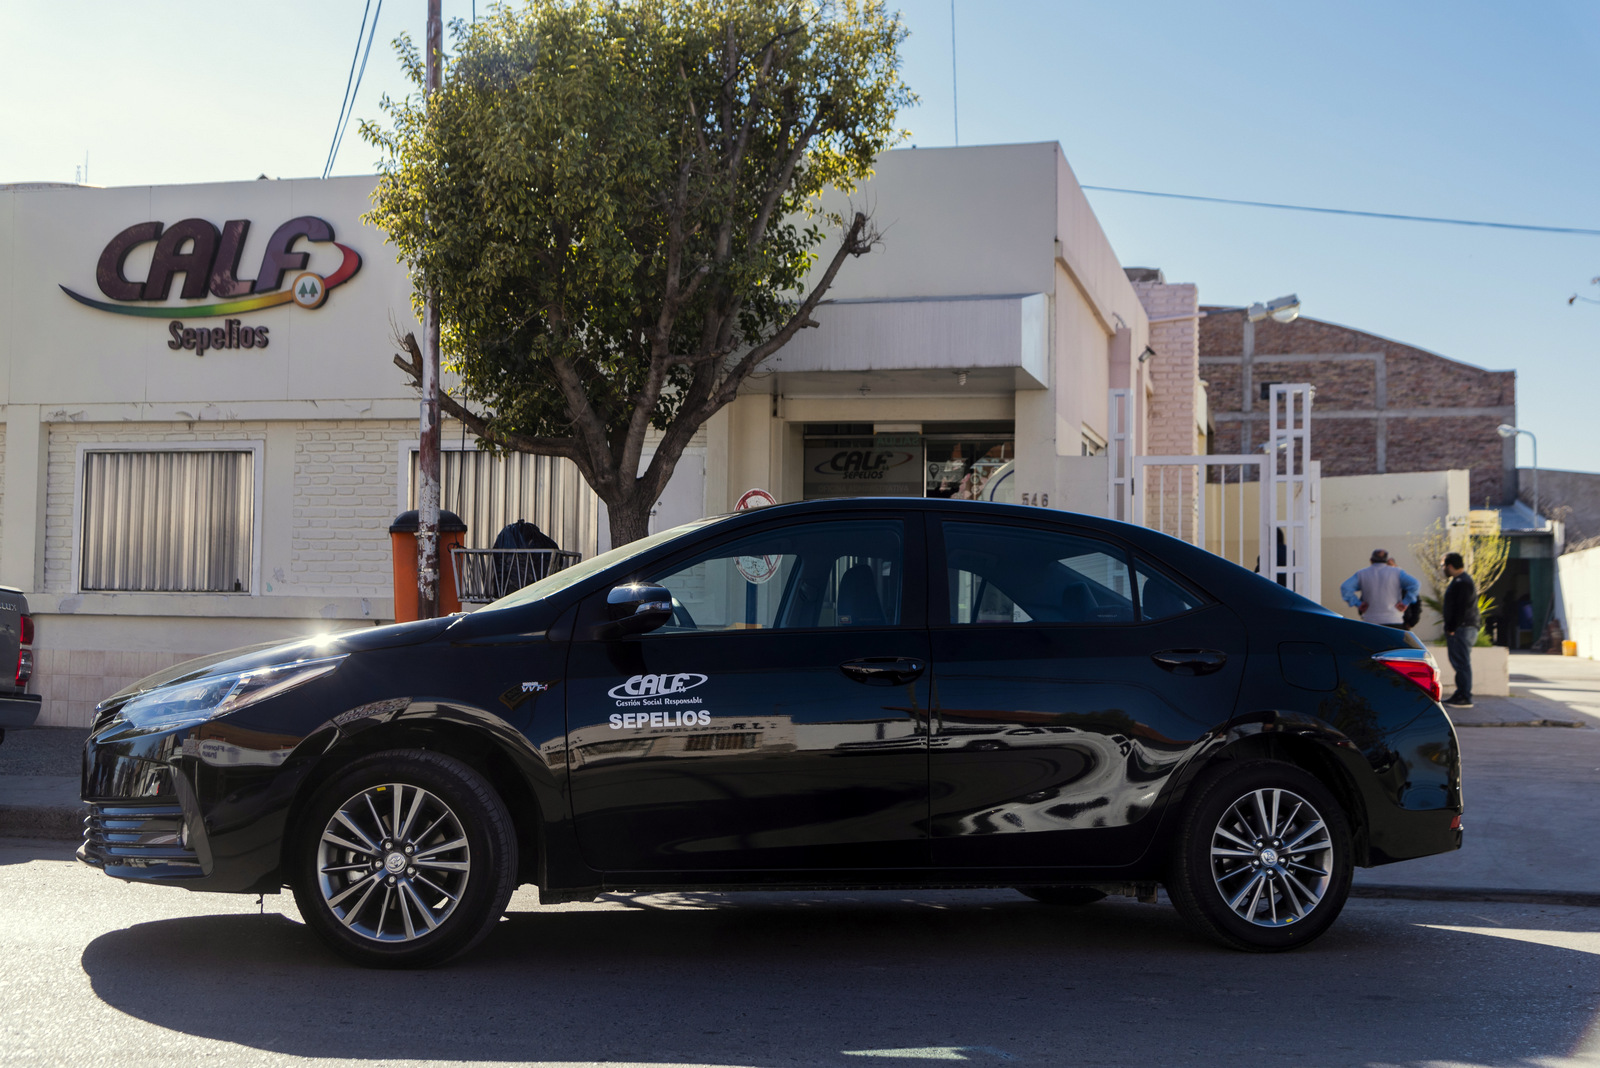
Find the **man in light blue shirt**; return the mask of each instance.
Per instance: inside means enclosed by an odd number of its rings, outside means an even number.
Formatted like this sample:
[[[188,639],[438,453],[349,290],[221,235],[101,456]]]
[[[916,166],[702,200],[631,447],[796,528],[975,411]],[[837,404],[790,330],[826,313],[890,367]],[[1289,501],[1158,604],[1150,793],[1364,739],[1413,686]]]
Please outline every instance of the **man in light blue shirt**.
[[[1406,606],[1418,601],[1419,582],[1394,563],[1384,549],[1375,549],[1371,555],[1369,566],[1355,573],[1341,585],[1340,593],[1346,603],[1357,608],[1364,620],[1398,629],[1405,629],[1403,620]]]

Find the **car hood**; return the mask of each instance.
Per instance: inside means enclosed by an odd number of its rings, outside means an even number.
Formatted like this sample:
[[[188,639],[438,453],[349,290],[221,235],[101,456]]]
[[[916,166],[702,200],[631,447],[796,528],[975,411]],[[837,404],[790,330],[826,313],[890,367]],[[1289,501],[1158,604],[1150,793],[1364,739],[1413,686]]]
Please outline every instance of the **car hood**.
[[[420,644],[438,636],[465,617],[459,614],[439,618],[356,630],[289,641],[270,642],[223,651],[185,661],[145,677],[101,702],[100,710],[120,703],[135,694],[177,683],[214,675],[232,674],[297,661]]]

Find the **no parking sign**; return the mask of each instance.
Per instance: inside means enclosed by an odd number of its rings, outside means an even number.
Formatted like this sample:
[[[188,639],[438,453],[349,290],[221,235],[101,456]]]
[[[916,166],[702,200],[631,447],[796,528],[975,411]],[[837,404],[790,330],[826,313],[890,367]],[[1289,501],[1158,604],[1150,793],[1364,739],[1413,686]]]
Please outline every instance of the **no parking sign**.
[[[746,581],[753,584],[763,584],[769,581],[776,573],[781,560],[780,556],[740,556],[736,562],[736,568]],[[756,488],[747,491],[739,498],[735,506],[735,511],[747,511],[772,505],[777,502],[770,493],[762,489]]]

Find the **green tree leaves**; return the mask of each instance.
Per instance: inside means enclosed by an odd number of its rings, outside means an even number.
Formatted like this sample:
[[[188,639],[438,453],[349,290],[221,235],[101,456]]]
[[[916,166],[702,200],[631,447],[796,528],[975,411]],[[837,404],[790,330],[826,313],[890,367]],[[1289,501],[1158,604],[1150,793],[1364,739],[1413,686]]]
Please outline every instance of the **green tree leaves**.
[[[865,216],[823,219],[813,209],[824,187],[851,189],[904,133],[893,127],[896,111],[914,99],[899,77],[897,50],[906,30],[877,0],[533,0],[517,11],[504,6],[471,26],[458,25],[443,87],[425,106],[421,95],[385,103],[392,127],[363,124],[363,135],[387,154],[369,220],[387,231],[414,278],[416,303],[430,283],[439,292],[444,360],[462,376],[467,402],[445,407],[498,447],[570,457],[609,507],[615,544],[643,535],[647,516],[694,431],[734,397],[747,376],[800,328],[846,258],[868,252],[876,239]],[[827,223],[844,233],[821,272],[812,273]],[[422,58],[402,39],[402,63],[421,87]],[[651,461],[640,470],[647,429],[661,432]]]

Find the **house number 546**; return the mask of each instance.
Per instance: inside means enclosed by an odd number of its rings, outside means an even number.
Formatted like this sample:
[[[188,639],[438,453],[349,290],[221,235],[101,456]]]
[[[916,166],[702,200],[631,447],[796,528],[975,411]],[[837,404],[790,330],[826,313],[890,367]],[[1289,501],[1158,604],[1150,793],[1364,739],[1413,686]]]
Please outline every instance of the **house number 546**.
[[[1041,507],[1049,507],[1049,497],[1048,493],[1021,493],[1021,503],[1025,505]]]

